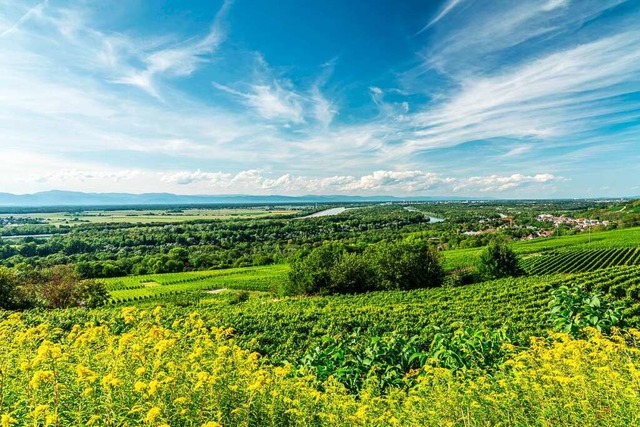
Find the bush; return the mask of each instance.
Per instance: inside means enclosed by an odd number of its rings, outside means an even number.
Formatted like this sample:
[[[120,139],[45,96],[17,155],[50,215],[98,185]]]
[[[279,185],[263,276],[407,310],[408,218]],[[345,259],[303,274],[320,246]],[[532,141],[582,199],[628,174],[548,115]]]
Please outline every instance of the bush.
[[[481,280],[477,271],[474,267],[462,267],[454,270],[449,273],[444,283],[448,286],[454,287],[463,286],[475,283]]]
[[[42,270],[26,270],[19,273],[20,291],[20,297],[23,301],[23,305],[47,308],[57,308],[80,307],[94,308],[105,304],[110,299],[104,283],[93,281],[83,281],[74,267],[70,265],[60,265]]]
[[[241,291],[232,293],[229,299],[229,304],[232,305],[236,305],[245,302],[250,298],[250,293],[247,291],[243,290]]]
[[[326,290],[320,292],[332,294],[337,293],[359,293],[374,290],[374,274],[372,270],[361,255],[353,253],[345,253],[329,270],[329,285]]]
[[[89,308],[95,308],[106,304],[110,296],[104,284],[101,282],[90,280],[82,281],[77,284],[75,291],[76,297],[79,305]]]
[[[417,359],[413,357],[418,351],[414,339],[407,339],[401,336],[393,335],[363,339],[360,331],[356,330],[348,336],[339,338],[328,336],[323,337],[323,344],[309,351],[302,359],[301,365],[311,369],[316,378],[323,382],[333,377],[345,386],[350,392],[355,393],[367,386],[371,387],[377,391],[383,391],[391,387],[401,387],[409,384],[406,376],[411,370],[419,367]]]
[[[599,291],[586,292],[582,287],[572,287],[562,286],[552,291],[553,299],[550,303],[550,320],[553,326],[557,331],[567,333],[574,337],[584,336],[583,328],[592,327],[603,333],[609,333],[612,327],[623,325],[623,319],[621,311],[612,304],[603,299],[603,294]]]
[[[488,329],[474,329],[462,327],[451,333],[438,332],[432,341],[428,355],[428,361],[435,366],[449,369],[453,371],[460,370],[479,370],[489,371],[498,368],[515,351],[515,347],[511,345],[511,338],[505,329],[492,330]],[[427,364],[426,360],[421,365]]]
[[[493,279],[521,275],[523,272],[519,264],[519,260],[516,254],[506,243],[498,241],[492,241],[481,254],[478,266],[478,271],[481,277],[488,280]]]

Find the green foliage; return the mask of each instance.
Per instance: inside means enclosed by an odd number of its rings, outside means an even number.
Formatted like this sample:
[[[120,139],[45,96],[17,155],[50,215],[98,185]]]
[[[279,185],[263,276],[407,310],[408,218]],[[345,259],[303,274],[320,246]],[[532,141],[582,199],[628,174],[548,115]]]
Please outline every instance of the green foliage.
[[[19,307],[18,278],[15,272],[5,267],[0,266],[0,309],[13,309]]]
[[[377,336],[363,339],[360,331],[356,331],[344,337],[337,338],[330,336],[323,337],[321,345],[314,348],[302,358],[301,365],[310,369],[322,383],[332,376],[344,385],[352,392],[357,392],[366,385],[371,386],[380,391],[384,391],[390,387],[397,387],[407,385],[406,374],[419,366],[414,356],[418,351],[414,339],[396,335]]]
[[[549,304],[550,321],[556,330],[567,333],[574,337],[580,337],[584,328],[591,327],[602,333],[609,333],[612,327],[622,325],[623,315],[620,309],[605,299],[603,293],[597,290],[587,292],[580,286],[561,286],[552,291],[553,299]]]
[[[251,294],[247,291],[238,291],[240,292],[236,292],[232,293],[229,299],[229,304],[234,305],[243,303],[249,300]]]
[[[95,308],[105,304],[109,299],[109,293],[104,284],[99,282],[82,280],[74,268],[69,265],[59,265],[47,269],[39,270],[28,267],[14,272],[0,267],[0,289],[3,283],[12,283],[13,292],[10,296],[9,305],[1,308],[26,308],[35,307],[51,309],[56,308],[82,307]]]
[[[283,293],[287,295],[306,294],[323,294],[356,293],[378,290],[406,290],[439,286],[443,283],[444,273],[437,250],[420,241],[406,242],[382,242],[368,246],[363,254],[347,253],[343,245],[333,244],[324,245],[314,249],[311,253],[296,260],[292,265],[289,281],[284,287]]]
[[[519,265],[519,261],[518,257],[515,253],[506,243],[494,240],[487,246],[480,256],[478,267],[478,271],[481,276],[487,279],[493,279],[521,275],[522,271]]]
[[[491,370],[498,368],[515,350],[510,336],[505,328],[498,329],[476,328],[461,327],[453,332],[438,332],[432,341],[428,355],[428,359],[421,364],[428,363],[455,371],[460,370],[472,370],[476,369]]]
[[[352,253],[345,253],[340,258],[329,270],[329,282],[325,290],[321,289],[321,293],[336,294],[350,294],[370,291],[375,289],[374,284],[376,278],[371,267],[360,254]]]
[[[481,278],[476,268],[472,267],[459,267],[449,272],[446,277],[444,283],[446,286],[450,286],[454,287],[467,285],[475,283],[481,281]]]
[[[291,265],[291,270],[289,274],[289,281],[282,291],[286,295],[312,294],[323,293],[329,293],[331,287],[331,270],[341,259],[345,251],[344,245],[332,243],[324,245],[314,249],[306,256],[295,260]]]
[[[405,290],[434,287],[442,285],[444,275],[444,271],[440,263],[440,257],[436,249],[429,247],[423,240],[413,242],[403,242],[395,243],[383,242],[367,247],[364,256],[376,276],[376,288],[382,290]]]
[[[78,282],[75,292],[79,304],[88,308],[95,308],[104,305],[109,301],[110,297],[105,285],[99,281],[89,280]]]

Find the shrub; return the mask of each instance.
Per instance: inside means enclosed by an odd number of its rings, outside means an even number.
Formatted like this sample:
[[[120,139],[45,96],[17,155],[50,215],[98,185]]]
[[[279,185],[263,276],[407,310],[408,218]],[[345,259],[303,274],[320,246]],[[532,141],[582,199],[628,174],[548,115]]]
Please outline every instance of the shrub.
[[[78,282],[74,291],[79,305],[89,308],[95,308],[106,304],[109,299],[109,293],[107,290],[105,285],[101,282],[90,280]]]
[[[242,303],[247,301],[250,297],[250,293],[244,290],[242,291],[232,293],[229,299],[229,304],[234,305]]]
[[[475,329],[461,327],[452,333],[438,332],[431,343],[428,359],[420,364],[424,365],[428,362],[435,366],[449,369],[453,371],[460,370],[480,369],[485,371],[496,369],[514,353],[515,347],[511,345],[511,339],[506,329],[491,330],[483,328]]]
[[[26,305],[47,308],[63,308],[83,306],[93,308],[105,304],[110,298],[104,283],[93,281],[83,281],[74,267],[70,265],[59,265],[43,270],[25,270],[18,275],[20,284],[20,296]]]
[[[365,261],[361,255],[353,253],[346,253],[330,268],[329,273],[330,280],[328,288],[320,293],[359,293],[374,290],[374,274],[370,266]]]
[[[519,260],[516,254],[506,243],[494,240],[487,247],[481,254],[478,266],[478,271],[481,276],[488,280],[498,278],[521,275],[523,272],[519,264]]]
[[[408,242],[392,243],[382,242],[368,247],[363,254],[347,253],[344,246],[336,244],[324,245],[314,249],[307,256],[303,256],[292,262],[288,283],[283,286],[282,293],[287,295],[308,294],[358,293],[374,290],[405,290],[440,286],[444,278],[444,273],[438,252],[423,242]]]
[[[419,367],[417,359],[413,357],[418,351],[414,339],[410,339],[394,334],[381,337],[371,337],[367,339],[363,339],[358,329],[348,336],[339,338],[328,336],[323,337],[323,344],[309,351],[302,359],[301,365],[310,368],[319,381],[323,382],[332,377],[339,381],[351,392],[357,392],[366,386],[371,387],[379,392],[386,390],[390,387],[399,387],[407,385],[406,375],[412,370]]]

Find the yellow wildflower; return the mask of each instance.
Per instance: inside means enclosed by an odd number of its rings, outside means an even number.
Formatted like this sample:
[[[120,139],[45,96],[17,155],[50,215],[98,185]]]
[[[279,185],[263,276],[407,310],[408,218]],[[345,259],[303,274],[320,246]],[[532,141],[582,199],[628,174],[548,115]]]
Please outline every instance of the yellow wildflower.
[[[149,423],[153,423],[160,415],[162,410],[158,407],[152,407],[147,413],[146,418],[145,416],[145,421]]]
[[[0,427],[9,427],[12,425],[17,423],[18,421],[11,416],[7,414],[5,414],[0,417]]]

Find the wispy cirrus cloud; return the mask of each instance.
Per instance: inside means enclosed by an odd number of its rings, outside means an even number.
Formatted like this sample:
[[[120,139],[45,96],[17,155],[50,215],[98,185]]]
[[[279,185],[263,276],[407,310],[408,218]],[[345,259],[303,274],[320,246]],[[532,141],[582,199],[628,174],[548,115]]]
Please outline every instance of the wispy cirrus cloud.
[[[616,115],[626,113],[631,114],[631,118],[638,117],[640,102],[614,103],[610,99],[640,90],[640,53],[635,48],[640,42],[640,31],[629,31],[548,55],[525,64],[493,75],[465,78],[459,81],[460,89],[455,91],[435,108],[415,114],[411,122],[417,127],[409,146],[412,151],[424,149],[452,146],[476,139],[503,137],[545,140],[576,135],[581,132],[591,131],[616,121]]]
[[[448,0],[444,5],[438,14],[426,25],[416,34],[418,35],[425,31],[437,23],[453,10],[457,5],[464,0]]]
[[[225,19],[234,0],[225,0],[214,20],[209,31],[204,37],[194,40],[189,40],[158,49],[144,54],[141,59],[146,65],[144,69],[133,69],[124,76],[114,79],[116,83],[129,84],[140,88],[159,99],[160,95],[156,86],[156,80],[157,76],[178,77],[187,76],[194,72],[201,63],[207,61],[207,56],[212,54],[226,38]]]
[[[26,22],[33,17],[38,17],[42,15],[42,11],[48,4],[50,0],[45,0],[36,5],[27,9],[27,11],[17,19],[14,23],[9,25],[6,29],[0,29],[0,38],[4,37],[17,30],[18,30],[21,25]]]

